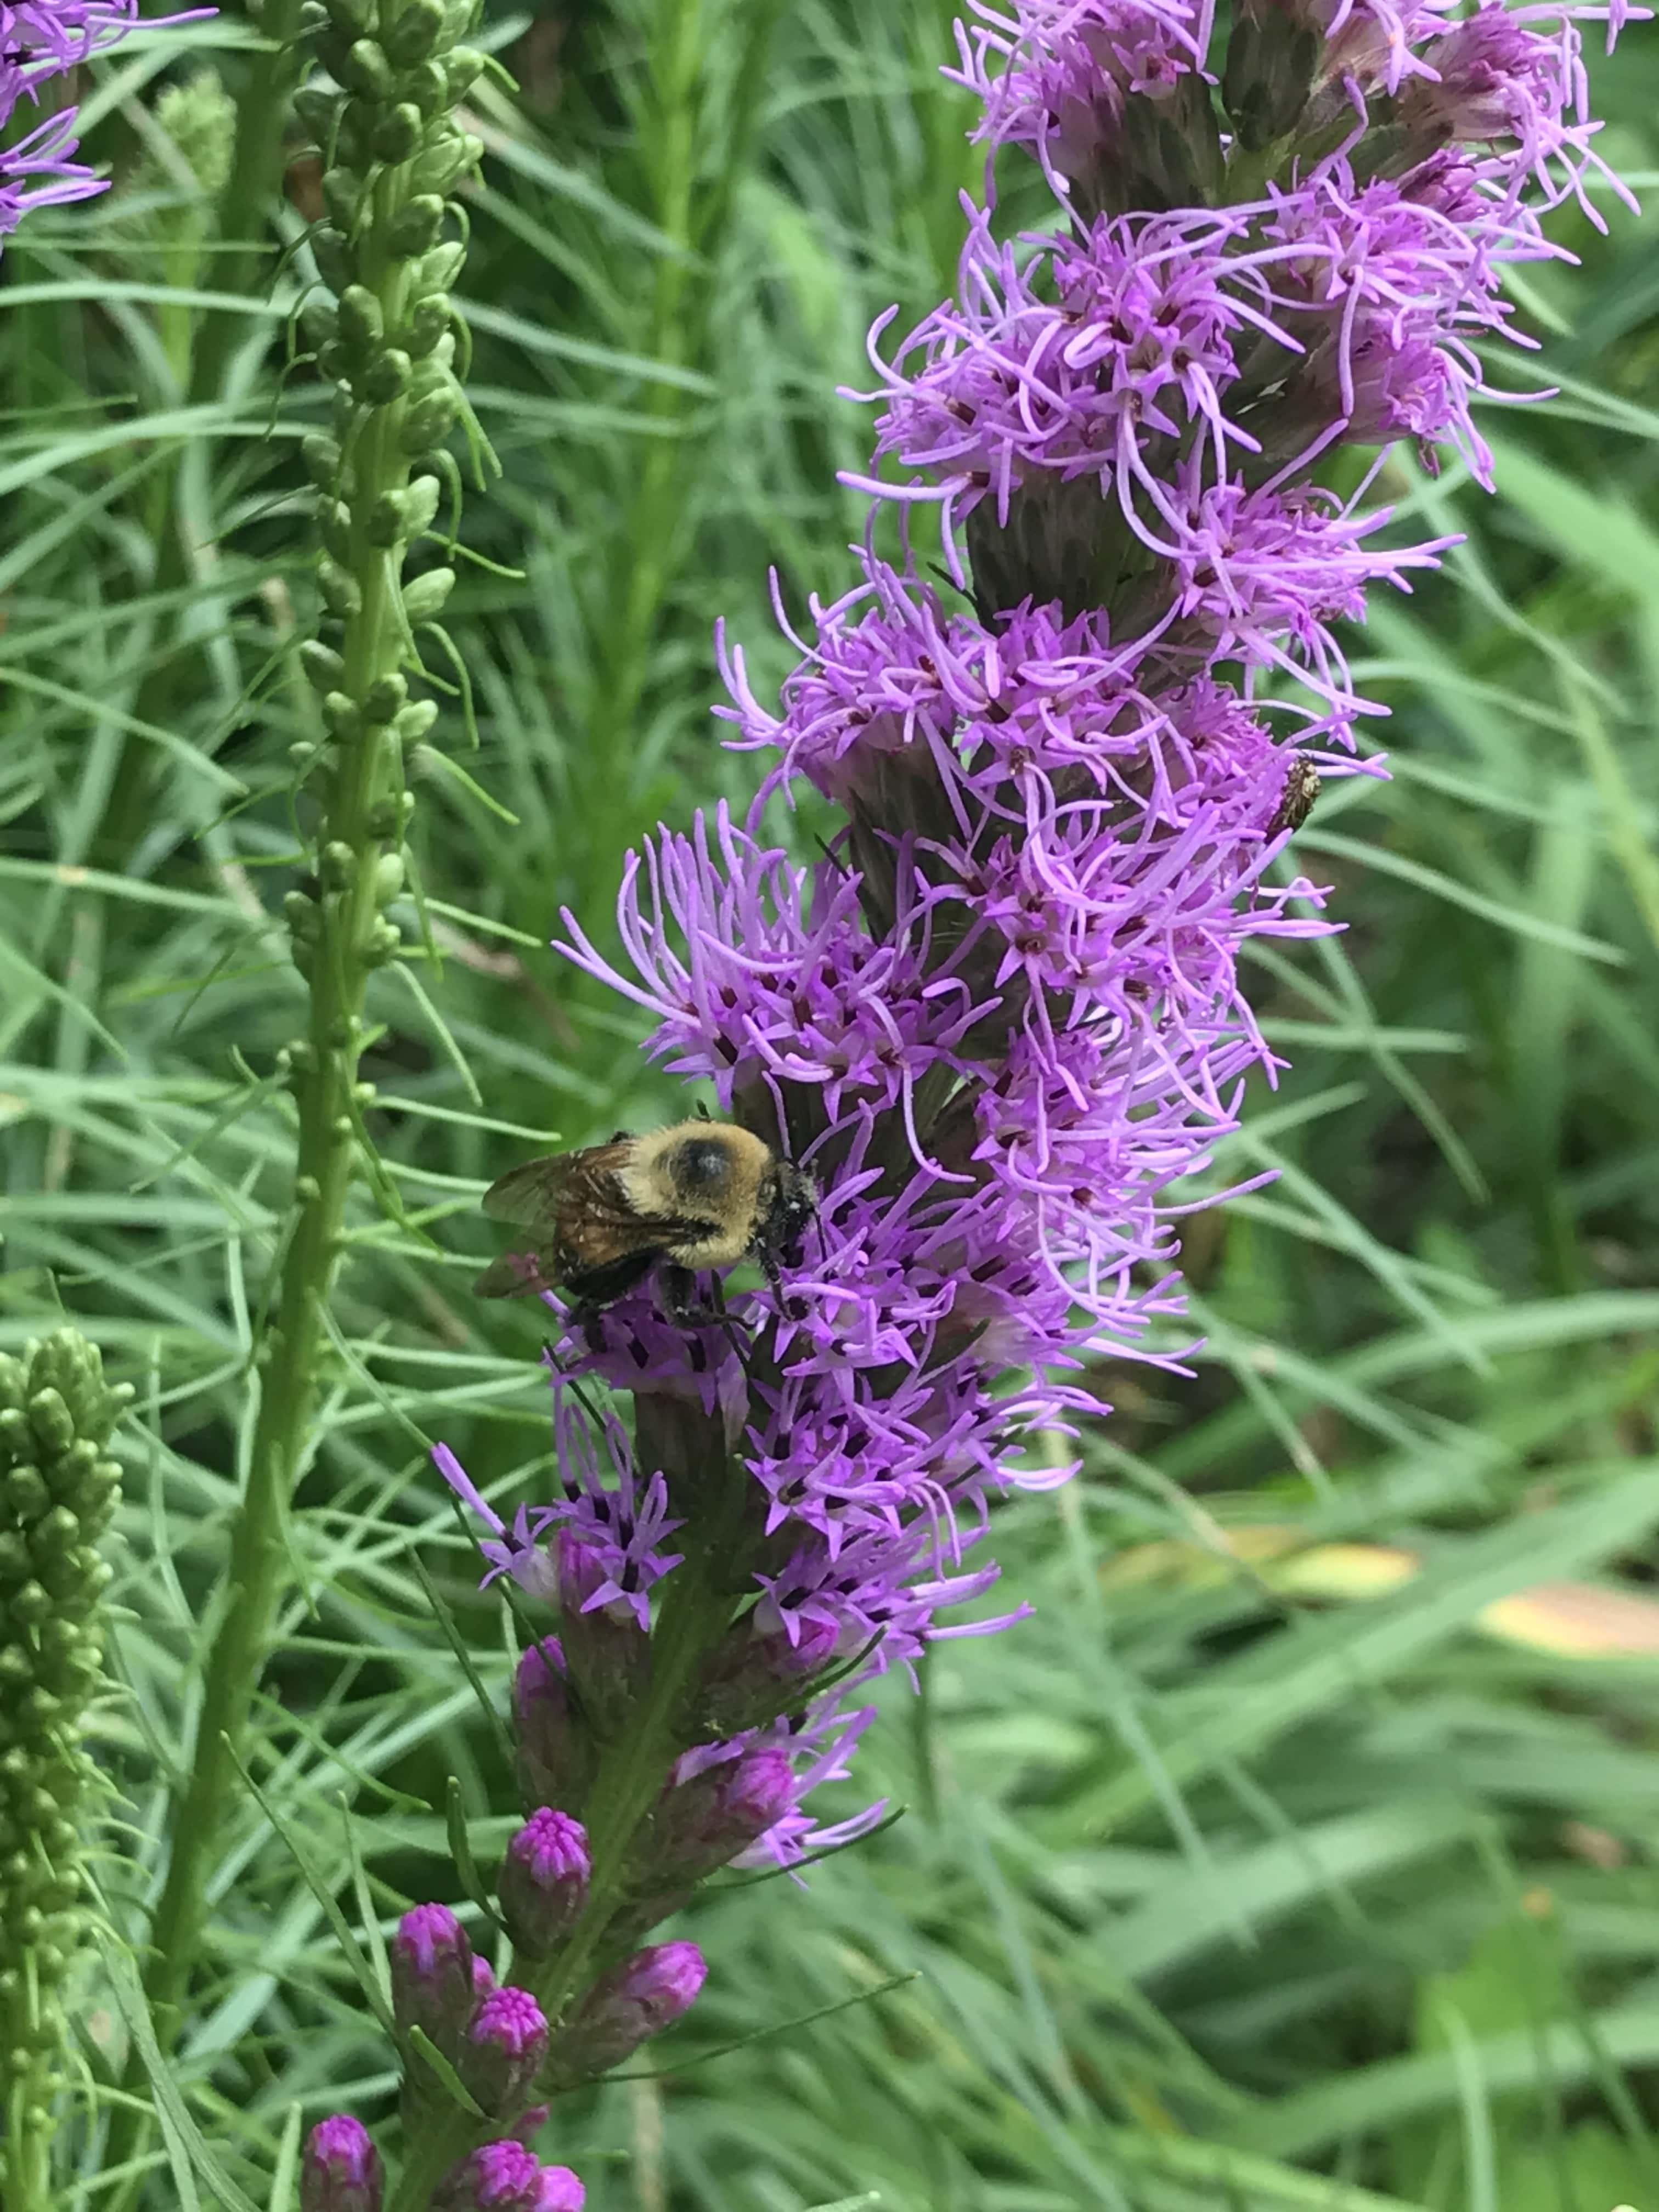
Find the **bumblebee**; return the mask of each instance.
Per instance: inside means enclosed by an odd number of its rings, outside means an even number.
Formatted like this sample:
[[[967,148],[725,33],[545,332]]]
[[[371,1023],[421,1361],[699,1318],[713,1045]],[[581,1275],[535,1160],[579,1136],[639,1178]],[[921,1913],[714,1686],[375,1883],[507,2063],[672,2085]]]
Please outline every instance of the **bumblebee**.
[[[532,1249],[504,1253],[478,1278],[474,1289],[482,1297],[502,1297],[562,1286],[574,1295],[577,1321],[613,1303],[661,1262],[665,1310],[678,1322],[694,1320],[693,1273],[754,1260],[775,1286],[780,1263],[793,1255],[816,1208],[817,1189],[810,1176],[777,1157],[763,1140],[735,1124],[695,1119],[640,1136],[620,1131],[610,1143],[532,1160],[508,1172],[490,1187],[482,1203],[486,1216],[535,1233]]]

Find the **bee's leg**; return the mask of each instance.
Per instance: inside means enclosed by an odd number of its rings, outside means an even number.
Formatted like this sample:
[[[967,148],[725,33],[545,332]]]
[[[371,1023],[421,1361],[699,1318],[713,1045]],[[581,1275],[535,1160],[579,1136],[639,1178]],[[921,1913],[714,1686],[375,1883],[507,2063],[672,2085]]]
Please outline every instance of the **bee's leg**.
[[[665,1316],[676,1327],[689,1328],[701,1325],[709,1318],[706,1311],[697,1304],[696,1279],[693,1271],[665,1261],[658,1270]]]
[[[602,1312],[634,1287],[650,1269],[654,1255],[649,1252],[629,1254],[606,1266],[568,1273],[564,1279],[574,1297],[566,1324],[570,1333],[581,1334],[592,1351],[603,1349],[602,1334],[598,1325]]]
[[[799,1297],[786,1297],[781,1272],[782,1261],[794,1258],[793,1239],[783,1243],[772,1240],[757,1242],[752,1249],[753,1256],[763,1273],[774,1297],[780,1309],[794,1321],[804,1320],[809,1310],[806,1302]]]

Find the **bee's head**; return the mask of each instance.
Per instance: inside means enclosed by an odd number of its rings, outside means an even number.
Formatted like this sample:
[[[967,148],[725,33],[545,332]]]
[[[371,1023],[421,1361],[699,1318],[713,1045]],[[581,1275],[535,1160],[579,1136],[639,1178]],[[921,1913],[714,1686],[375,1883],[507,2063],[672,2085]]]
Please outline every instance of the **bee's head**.
[[[775,1194],[771,1210],[773,1238],[780,1255],[790,1257],[798,1249],[805,1231],[817,1213],[817,1188],[811,1176],[787,1163],[780,1162],[775,1171]]]

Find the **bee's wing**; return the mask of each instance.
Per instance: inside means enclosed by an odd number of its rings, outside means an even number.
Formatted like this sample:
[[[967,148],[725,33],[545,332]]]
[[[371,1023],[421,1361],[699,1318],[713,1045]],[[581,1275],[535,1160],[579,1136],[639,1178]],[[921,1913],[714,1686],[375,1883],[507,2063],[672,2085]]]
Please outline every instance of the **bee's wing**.
[[[592,1144],[580,1152],[550,1152],[541,1159],[526,1159],[523,1168],[511,1168],[491,1184],[480,1202],[492,1221],[509,1221],[521,1230],[551,1230],[563,1214],[597,1206],[604,1212],[614,1212],[624,1201],[614,1175],[634,1148],[628,1139],[617,1144]]]
[[[635,1253],[653,1250],[680,1231],[677,1219],[637,1212],[629,1203],[617,1173],[632,1150],[631,1139],[529,1161],[501,1178],[485,1194],[482,1208],[489,1217],[536,1233],[538,1250],[507,1252],[489,1267],[474,1287],[483,1297],[540,1291],[583,1272],[605,1267]]]
[[[499,1256],[477,1278],[472,1286],[474,1294],[483,1297],[501,1297],[523,1294],[538,1294],[556,1286],[556,1268],[550,1278],[540,1263],[538,1255],[514,1250]]]

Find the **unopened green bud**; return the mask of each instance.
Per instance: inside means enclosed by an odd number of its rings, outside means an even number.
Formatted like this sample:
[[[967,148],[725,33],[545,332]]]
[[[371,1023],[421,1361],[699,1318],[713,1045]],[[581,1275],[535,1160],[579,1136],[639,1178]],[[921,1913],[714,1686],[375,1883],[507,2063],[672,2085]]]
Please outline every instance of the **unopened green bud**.
[[[453,309],[448,295],[438,292],[419,301],[398,336],[404,348],[417,362],[428,356],[448,331]]]
[[[362,592],[356,579],[333,560],[325,556],[318,563],[319,586],[328,611],[340,620],[349,620],[362,611]]]
[[[355,885],[358,869],[358,857],[350,844],[340,840],[333,840],[324,845],[319,860],[319,874],[325,889],[333,891],[348,891]]]
[[[352,45],[343,61],[343,81],[353,90],[375,100],[391,100],[394,89],[394,75],[384,48],[372,39],[360,38]]]
[[[453,590],[456,579],[454,568],[441,566],[426,571],[405,585],[403,594],[404,612],[412,626],[434,619],[441,613]]]
[[[364,188],[364,179],[356,169],[337,163],[323,172],[321,187],[325,206],[335,227],[348,236],[352,231],[357,210]]]
[[[355,743],[362,734],[362,719],[358,707],[347,693],[334,691],[326,695],[323,702],[324,719],[332,736],[343,744]]]
[[[325,154],[330,148],[343,100],[338,91],[314,82],[300,88],[294,95],[294,108],[318,149]]]
[[[450,105],[448,74],[443,62],[429,58],[406,73],[403,88],[405,95],[417,106],[423,116],[429,117],[441,112]]]
[[[307,340],[315,350],[323,351],[337,337],[338,329],[337,310],[333,301],[325,297],[313,297],[307,302],[301,314],[301,326]]]
[[[428,698],[410,702],[397,716],[392,726],[396,736],[406,746],[414,744],[425,737],[436,722],[438,712],[437,703]]]
[[[405,535],[412,540],[429,527],[435,516],[441,494],[439,483],[434,476],[416,477],[404,495]]]
[[[294,937],[301,940],[314,940],[320,932],[320,913],[316,902],[302,890],[294,889],[286,893],[283,901],[284,916]]]
[[[453,106],[462,100],[487,66],[487,58],[483,53],[475,49],[458,46],[448,56],[447,64],[447,105]]]
[[[427,191],[410,199],[387,228],[386,248],[396,259],[413,259],[423,255],[436,244],[443,218],[445,204],[441,193]]]
[[[453,127],[442,130],[435,140],[429,140],[410,166],[410,182],[417,191],[443,197],[458,178],[474,165],[482,152],[482,141]]]
[[[333,27],[343,36],[351,40],[362,40],[375,28],[377,10],[374,0],[325,0]]]
[[[395,924],[382,918],[376,920],[368,933],[363,944],[362,957],[370,966],[383,965],[396,955],[402,944],[402,935]]]
[[[397,544],[410,534],[406,518],[409,501],[407,492],[391,491],[381,494],[368,514],[366,527],[368,543],[378,547],[388,548]]]
[[[440,445],[452,429],[459,413],[460,399],[458,391],[447,385],[412,404],[404,417],[400,435],[404,452],[423,455]]]
[[[301,443],[301,458],[307,474],[313,485],[320,491],[331,494],[337,483],[342,459],[341,447],[337,441],[323,433],[314,432],[307,435]]]
[[[413,275],[414,289],[422,296],[448,291],[460,270],[465,258],[465,247],[459,240],[450,240],[439,245],[423,257]]]
[[[407,700],[407,682],[400,673],[394,672],[377,679],[366,694],[362,702],[362,719],[367,724],[378,726],[392,723]]]
[[[27,1464],[12,1468],[5,1475],[0,1488],[7,1510],[15,1521],[27,1526],[46,1513],[52,1496],[38,1468]]]
[[[377,861],[374,872],[374,894],[377,905],[384,907],[398,896],[404,887],[405,870],[403,856],[398,853],[386,853]]]
[[[359,397],[370,405],[388,405],[402,397],[409,386],[413,366],[408,356],[397,347],[384,349],[353,382]]]
[[[313,230],[309,241],[320,279],[337,295],[350,283],[355,265],[345,234],[331,224],[319,224]]]
[[[309,640],[300,647],[300,659],[302,671],[313,689],[321,694],[337,688],[344,682],[346,675],[345,663],[340,654],[315,640]]]
[[[352,520],[350,510],[343,502],[326,496],[319,502],[319,520],[322,542],[328,553],[337,562],[349,562],[352,557],[351,525]]]
[[[439,42],[445,27],[445,13],[441,0],[408,0],[387,33],[386,46],[389,56],[398,69],[408,70],[428,59]]]
[[[380,303],[375,294],[362,284],[351,284],[340,295],[338,304],[338,325],[340,336],[349,345],[364,353],[380,344],[384,336],[384,319]]]
[[[380,118],[374,127],[373,147],[377,159],[391,166],[407,162],[420,148],[423,122],[420,109],[411,102],[404,101],[393,107]]]
[[[31,1431],[40,1449],[52,1458],[68,1450],[74,1439],[74,1423],[66,1403],[56,1388],[47,1387],[33,1393],[27,1407]]]

